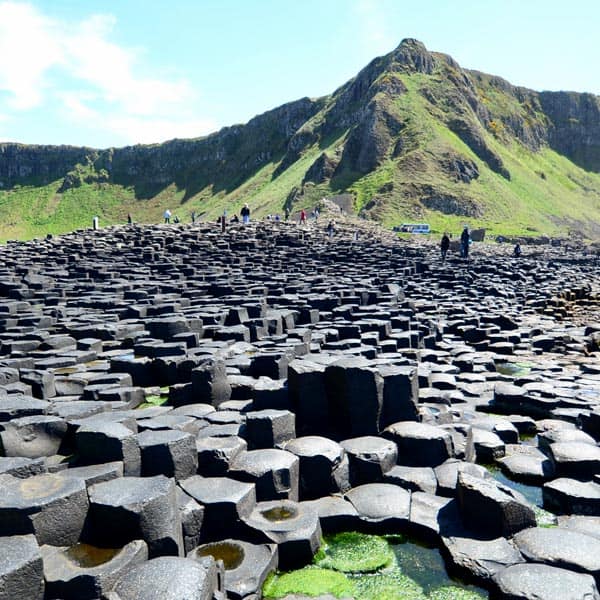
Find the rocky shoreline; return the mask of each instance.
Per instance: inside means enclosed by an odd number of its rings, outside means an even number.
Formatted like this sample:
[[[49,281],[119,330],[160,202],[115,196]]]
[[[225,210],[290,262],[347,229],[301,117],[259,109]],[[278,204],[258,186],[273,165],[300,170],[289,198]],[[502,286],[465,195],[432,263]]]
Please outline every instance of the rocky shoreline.
[[[323,226],[271,222],[229,227],[224,234],[213,224],[114,227],[0,246],[0,590],[0,600],[71,599],[255,599],[269,573],[309,565],[325,533],[352,531],[381,534],[406,533],[440,547],[448,569],[489,590],[491,597],[511,599],[600,599],[600,259],[579,249],[545,246],[514,260],[506,247],[475,245],[470,262],[452,256],[443,263],[434,244],[416,245],[376,230],[342,225],[331,241]],[[521,482],[541,490],[538,507],[505,482]]]

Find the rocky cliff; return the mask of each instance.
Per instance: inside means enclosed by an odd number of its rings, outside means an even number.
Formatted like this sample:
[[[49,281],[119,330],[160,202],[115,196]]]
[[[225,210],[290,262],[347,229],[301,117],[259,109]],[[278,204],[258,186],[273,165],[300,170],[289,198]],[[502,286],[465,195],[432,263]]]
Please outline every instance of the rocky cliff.
[[[56,195],[88,186],[119,189],[132,201],[152,201],[153,209],[176,200],[207,215],[249,199],[254,208],[269,212],[311,204],[327,194],[352,193],[356,210],[365,216],[387,223],[403,219],[477,218],[489,227],[517,217],[521,228],[586,227],[585,218],[600,221],[600,101],[595,95],[566,92],[539,92],[515,86],[496,76],[463,69],[448,55],[428,51],[418,40],[406,39],[390,54],[375,59],[352,79],[328,96],[317,100],[305,98],[274,109],[244,124],[229,127],[203,138],[101,150],[63,146],[0,145],[0,187],[11,191],[17,186],[52,186]],[[533,206],[536,218],[527,222]],[[582,214],[571,208],[582,205]]]

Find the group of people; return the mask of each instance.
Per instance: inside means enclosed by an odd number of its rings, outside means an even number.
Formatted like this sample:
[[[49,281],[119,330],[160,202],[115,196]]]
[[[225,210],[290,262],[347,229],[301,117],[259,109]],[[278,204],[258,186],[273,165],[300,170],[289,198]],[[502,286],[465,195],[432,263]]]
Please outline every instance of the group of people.
[[[460,237],[460,254],[463,259],[468,259],[470,247],[472,241],[468,227],[465,226]],[[450,237],[448,233],[444,232],[440,243],[441,257],[443,261],[445,261],[450,245]],[[519,258],[522,254],[522,250],[520,244],[518,243],[514,246],[513,255],[515,258]]]
[[[240,212],[241,222],[247,225],[250,221],[250,216],[251,212],[248,203],[245,203]],[[169,224],[172,222],[176,224],[181,222],[175,214],[175,217],[168,207],[163,213],[164,223]],[[330,220],[326,227],[327,236],[331,239],[336,232],[336,225],[334,220]],[[299,225],[306,225],[308,216],[306,209],[301,209],[299,213]],[[318,221],[320,214],[318,205],[310,214],[311,219]],[[240,219],[236,213],[228,220],[230,224],[240,223]],[[224,211],[223,215],[217,219],[217,223],[221,224],[227,221],[227,211]],[[279,213],[274,215],[267,215],[267,220],[281,221]],[[287,206],[285,209],[285,220],[288,221],[290,217],[290,210]],[[191,222],[196,223],[196,211],[191,211]],[[131,215],[128,213],[128,223],[133,224]],[[448,249],[444,253],[444,238],[442,243],[443,258]],[[448,248],[449,246],[449,240],[445,234],[445,238],[448,239]],[[356,234],[355,238],[359,237]]]
[[[177,224],[181,222],[179,218],[176,214],[174,217],[169,209],[166,209],[163,214],[164,219],[164,223],[169,224],[171,221],[171,217],[173,216],[173,223]]]

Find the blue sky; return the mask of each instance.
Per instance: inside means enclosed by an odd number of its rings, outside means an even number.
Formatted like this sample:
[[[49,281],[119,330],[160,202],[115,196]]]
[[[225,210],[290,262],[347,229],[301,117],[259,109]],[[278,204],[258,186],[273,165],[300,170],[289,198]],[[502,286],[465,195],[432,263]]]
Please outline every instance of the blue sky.
[[[227,125],[243,122],[260,113],[297,98],[327,94],[353,76],[374,57],[389,52],[405,37],[419,38],[431,50],[449,53],[463,66],[502,76],[513,83],[536,89],[566,89],[600,94],[600,47],[597,28],[600,23],[600,2],[589,0],[427,0],[172,0],[163,3],[144,0],[32,0],[28,2],[0,0],[0,141],[51,144],[71,144],[105,147],[204,135]]]

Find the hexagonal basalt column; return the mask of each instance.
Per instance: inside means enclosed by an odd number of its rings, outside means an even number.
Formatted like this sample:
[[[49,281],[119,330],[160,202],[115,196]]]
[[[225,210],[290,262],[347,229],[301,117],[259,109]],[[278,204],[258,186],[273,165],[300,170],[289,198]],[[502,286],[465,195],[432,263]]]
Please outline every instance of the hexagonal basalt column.
[[[133,567],[146,561],[148,557],[147,544],[141,540],[136,540],[121,548],[100,548],[81,543],[71,547],[58,547],[46,545],[41,548],[44,564],[44,574],[46,581],[46,595],[50,598],[62,598],[66,600],[92,600],[109,592],[119,578]]]
[[[348,458],[341,445],[327,438],[318,436],[304,436],[290,441],[285,445],[285,449],[298,457],[300,462],[299,467],[300,473],[299,482],[300,486],[299,495],[302,500],[315,499],[334,493],[347,491],[351,486],[349,480],[349,467]]]
[[[42,600],[44,596],[44,582],[43,565],[39,547],[34,536],[30,535],[6,537],[1,539],[0,544],[2,551],[0,555],[0,600]]]
[[[291,453],[283,450],[273,449],[263,449],[243,452],[233,461],[229,472],[231,476],[242,481],[255,482],[258,501],[282,499],[298,500],[299,476],[299,459]]]
[[[214,593],[219,592],[222,584],[223,574],[211,557],[205,557],[202,561],[173,557],[160,557],[145,563],[134,568],[124,575],[114,588],[113,595],[107,596],[111,600],[209,600],[213,598],[224,598]]]
[[[224,585],[227,596],[233,600],[241,600],[253,594],[260,594],[261,588],[269,573],[275,570],[278,564],[278,549],[276,544],[252,544],[245,541],[230,539],[220,541],[207,544],[198,547],[188,554],[188,558],[197,559],[207,556],[211,556],[216,560],[223,561],[225,572]]]
[[[252,513],[244,522],[254,531],[258,541],[269,541],[277,543],[279,552],[279,569],[288,570],[309,563],[319,547],[321,536],[321,529],[317,513],[308,506],[285,500],[278,500],[258,503]]]
[[[150,557],[183,554],[182,529],[176,496],[174,480],[161,476],[143,478],[123,477],[91,486],[89,490],[90,506],[89,525],[86,529],[86,540],[104,546],[120,546],[137,539],[143,539],[148,545]]]
[[[138,443],[141,451],[142,465],[142,476],[149,476],[161,474],[178,480],[188,478],[196,473],[198,465],[198,455],[196,449],[196,441],[193,435],[181,431],[171,430],[147,430],[137,435]]]
[[[88,501],[85,482],[82,478],[68,478],[58,474],[42,474],[25,479],[7,478],[3,483],[3,490],[0,496],[0,535],[15,535],[33,533],[40,544],[49,543],[67,545],[75,544],[79,539],[88,510]]]
[[[208,477],[194,476],[179,483],[182,489],[204,507],[204,517],[202,527],[202,541],[211,541],[234,536],[239,532],[241,519],[248,516],[256,504],[256,494],[254,484],[223,477]]]

